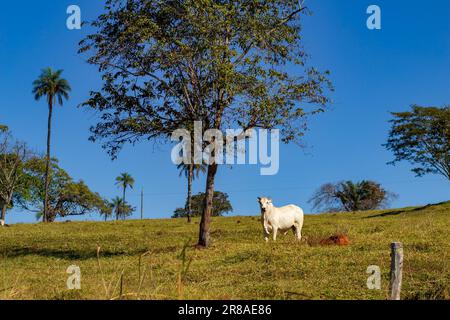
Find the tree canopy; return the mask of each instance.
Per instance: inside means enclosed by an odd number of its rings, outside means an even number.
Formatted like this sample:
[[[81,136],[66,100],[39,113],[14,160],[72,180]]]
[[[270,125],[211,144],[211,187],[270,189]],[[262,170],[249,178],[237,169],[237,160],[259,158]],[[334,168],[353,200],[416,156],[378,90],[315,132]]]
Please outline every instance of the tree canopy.
[[[411,170],[418,176],[422,176],[429,173],[442,175],[446,178],[450,180],[450,107],[422,107],[414,104],[411,111],[403,112],[392,112],[394,118],[390,121],[392,125],[387,143],[385,145],[388,150],[392,151],[395,157],[389,164],[395,164],[401,161],[408,161],[415,167]]]
[[[116,178],[116,185],[125,190],[129,187],[132,188],[134,187],[135,180],[134,179],[129,173],[123,172],[125,173],[122,173],[118,176]]]
[[[232,211],[233,209],[231,204],[226,193],[218,191],[214,191],[213,208],[212,216],[221,216]],[[204,208],[204,202],[206,194],[204,193],[198,193],[192,197],[192,216],[201,216]],[[188,213],[188,209],[186,208],[177,208],[171,218],[176,218],[187,217]]]
[[[124,219],[127,217],[132,215],[135,210],[136,209],[123,200],[123,197],[116,197],[111,200],[110,205],[112,211],[115,215],[115,220]],[[106,221],[106,217],[109,215],[105,215],[105,219]]]
[[[92,128],[92,139],[102,138],[106,139],[104,146],[114,155],[123,143],[169,135],[175,130],[194,120],[203,120],[206,128],[220,128],[224,122],[246,128],[261,127],[268,128],[281,127],[284,140],[288,141],[303,133],[304,126],[296,122],[307,114],[321,111],[329,100],[325,94],[330,85],[325,74],[313,68],[299,69],[295,76],[288,72],[295,65],[305,67],[307,56],[301,44],[299,15],[308,10],[296,1],[200,1],[194,0],[176,1],[108,0],[104,12],[91,24],[98,30],[81,42],[80,52],[90,52],[89,63],[97,65],[104,79],[102,91],[91,92],[91,98],[83,105],[102,112],[100,122]]]
[[[44,68],[38,78],[33,83],[33,89],[32,91],[36,100],[38,100],[45,97],[48,104],[53,106],[56,102],[60,105],[63,106],[63,99],[68,100],[71,88],[67,80],[61,77],[63,70],[58,70],[54,71],[50,68]]]
[[[335,184],[331,183],[324,184],[317,190],[309,201],[313,205],[313,209],[328,211],[332,212],[339,211],[351,211],[372,210],[381,208],[387,205],[390,200],[395,197],[395,194],[389,192],[382,188],[380,184],[373,181],[365,180],[356,183],[348,181],[339,182]]]

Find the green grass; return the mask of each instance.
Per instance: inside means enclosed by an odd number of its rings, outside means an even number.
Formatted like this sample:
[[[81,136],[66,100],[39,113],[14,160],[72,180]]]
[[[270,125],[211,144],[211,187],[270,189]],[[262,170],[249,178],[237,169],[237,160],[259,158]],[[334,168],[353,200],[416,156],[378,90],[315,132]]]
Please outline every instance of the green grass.
[[[259,217],[226,217],[213,219],[211,249],[199,250],[194,248],[198,230],[198,219],[189,225],[183,219],[112,222],[78,222],[28,225],[20,224],[0,229],[0,299],[384,299],[388,297],[390,253],[390,242],[401,241],[404,245],[403,299],[449,299],[450,281],[450,202],[442,204],[424,207],[368,212],[306,215],[303,233],[310,243],[335,233],[347,233],[352,243],[348,246],[312,246],[306,242],[294,242],[294,234],[280,235],[276,243],[263,241]],[[366,286],[368,265],[378,265],[382,272],[381,290],[369,290]],[[68,290],[66,270],[71,264],[81,267],[81,290]],[[96,247],[100,247],[98,259]],[[181,254],[185,246],[184,259]]]

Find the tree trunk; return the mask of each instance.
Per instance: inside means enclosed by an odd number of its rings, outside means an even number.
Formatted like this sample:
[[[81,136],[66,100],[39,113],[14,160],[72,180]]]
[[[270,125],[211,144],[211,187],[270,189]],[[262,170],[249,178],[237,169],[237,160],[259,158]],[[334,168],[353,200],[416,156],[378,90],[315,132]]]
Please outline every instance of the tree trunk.
[[[46,167],[45,170],[45,190],[44,205],[43,222],[48,222],[48,193],[49,189],[50,161],[50,156],[51,134],[51,127],[53,102],[53,98],[50,98],[48,108],[49,106],[48,120],[47,141]]]
[[[3,203],[1,214],[0,220],[1,220],[5,221],[7,208],[8,204],[6,203],[7,202]]]
[[[194,164],[189,164],[188,181],[188,186],[187,205],[187,220],[189,224],[191,222],[192,208],[192,185],[194,170]]]
[[[212,211],[213,207],[214,185],[215,176],[217,171],[218,165],[214,163],[208,166],[207,178],[206,183],[206,189],[205,193],[206,193],[203,211],[200,224],[198,246],[201,247],[208,247],[210,243],[210,224]]]
[[[121,213],[122,217],[122,220],[125,220],[124,212],[125,210],[124,211],[125,207],[125,200],[126,188],[126,184],[123,189],[122,207]]]

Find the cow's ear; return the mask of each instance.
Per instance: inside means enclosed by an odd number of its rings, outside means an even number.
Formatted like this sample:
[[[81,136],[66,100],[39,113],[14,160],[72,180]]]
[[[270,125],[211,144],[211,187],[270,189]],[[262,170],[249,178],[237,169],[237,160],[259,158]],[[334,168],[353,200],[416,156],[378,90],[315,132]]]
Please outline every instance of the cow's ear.
[[[272,199],[270,198],[268,198],[268,203],[272,203]]]
[[[261,198],[259,197],[257,197],[257,201],[260,202]]]

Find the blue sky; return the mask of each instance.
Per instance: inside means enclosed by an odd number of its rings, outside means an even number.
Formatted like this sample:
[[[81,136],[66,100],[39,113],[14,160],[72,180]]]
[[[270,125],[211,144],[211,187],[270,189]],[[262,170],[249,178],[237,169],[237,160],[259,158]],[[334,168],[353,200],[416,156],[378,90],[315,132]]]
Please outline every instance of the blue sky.
[[[262,195],[272,196],[276,205],[294,203],[311,212],[307,200],[320,184],[347,179],[373,179],[400,196],[392,203],[393,207],[426,204],[450,199],[450,183],[436,174],[417,179],[406,162],[392,167],[386,164],[393,156],[381,146],[388,135],[390,111],[406,110],[412,103],[441,106],[450,103],[450,2],[443,0],[425,4],[421,1],[402,1],[324,0],[306,2],[314,14],[304,19],[305,49],[311,56],[310,63],[323,70],[329,68],[335,89],[329,111],[312,119],[304,141],[307,148],[300,148],[295,145],[282,145],[280,149],[280,170],[276,176],[260,176],[258,166],[221,167],[216,180],[216,189],[229,193],[235,214],[245,215],[258,213],[256,197]],[[112,161],[98,143],[88,142],[89,127],[95,123],[95,115],[75,107],[87,98],[90,90],[99,88],[101,84],[96,68],[85,63],[85,56],[77,55],[78,43],[88,32],[87,28],[71,31],[66,28],[66,8],[73,3],[81,7],[83,20],[92,20],[102,11],[102,1],[48,1],[4,2],[0,14],[0,123],[8,125],[16,137],[28,142],[33,149],[44,152],[46,139],[47,109],[44,101],[35,102],[31,93],[31,83],[39,74],[41,69],[48,66],[64,70],[63,76],[70,81],[72,88],[71,99],[54,112],[52,153],[60,160],[60,165],[76,179],[82,179],[93,189],[109,199],[121,193],[114,184],[115,177],[125,170],[136,178],[136,186],[127,197],[129,201],[138,208],[140,188],[144,188],[144,217],[149,218],[169,217],[175,208],[184,205],[186,184],[170,160],[170,145],[156,147],[148,142],[125,147],[117,160]],[[369,31],[366,27],[366,8],[372,4],[380,5],[382,12],[382,30]],[[9,223],[35,221],[34,214],[13,210],[6,216]],[[204,191],[204,178],[195,181],[194,192]],[[89,215],[79,219],[99,219]]]

